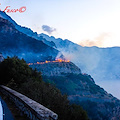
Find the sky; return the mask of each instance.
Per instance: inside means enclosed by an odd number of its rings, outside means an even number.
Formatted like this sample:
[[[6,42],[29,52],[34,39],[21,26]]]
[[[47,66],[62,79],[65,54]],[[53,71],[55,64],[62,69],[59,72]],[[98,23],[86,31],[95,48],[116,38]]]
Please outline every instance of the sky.
[[[18,9],[24,6],[26,7],[26,11],[22,13],[17,12],[15,13],[6,13],[10,16],[21,26],[25,26],[32,29],[33,31],[39,33],[37,34],[43,33],[47,34],[47,35],[56,37],[57,38],[68,39],[74,42],[83,46],[90,46],[107,47],[120,46],[120,0],[33,0],[4,0],[0,0],[1,5],[0,6],[0,10],[4,10],[6,6],[11,6],[8,8],[13,9]]]

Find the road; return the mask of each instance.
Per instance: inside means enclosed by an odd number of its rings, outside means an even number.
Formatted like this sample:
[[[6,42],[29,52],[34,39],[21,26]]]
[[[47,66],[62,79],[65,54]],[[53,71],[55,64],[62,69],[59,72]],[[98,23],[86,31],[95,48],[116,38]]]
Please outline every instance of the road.
[[[1,99],[1,96],[0,98],[0,120],[14,120],[14,119],[11,113],[4,100]],[[2,115],[3,115],[3,116],[2,117]]]

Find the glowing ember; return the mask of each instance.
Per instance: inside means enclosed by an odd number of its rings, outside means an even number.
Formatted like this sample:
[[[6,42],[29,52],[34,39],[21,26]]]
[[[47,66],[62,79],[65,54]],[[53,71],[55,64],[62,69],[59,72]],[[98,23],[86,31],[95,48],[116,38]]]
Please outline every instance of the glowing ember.
[[[28,63],[28,65],[39,64],[40,64],[53,63],[57,62],[55,63],[63,62],[71,62],[68,60],[57,59],[54,61],[47,61],[47,60],[44,62],[31,63]]]
[[[33,65],[33,63],[29,63],[28,65]]]

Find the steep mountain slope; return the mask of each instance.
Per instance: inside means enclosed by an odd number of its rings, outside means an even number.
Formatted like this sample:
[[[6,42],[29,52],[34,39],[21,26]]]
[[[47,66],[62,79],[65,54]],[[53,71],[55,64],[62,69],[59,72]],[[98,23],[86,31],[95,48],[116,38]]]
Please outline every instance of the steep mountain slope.
[[[31,37],[33,36],[33,37],[37,34],[35,33],[29,28],[23,27],[19,25],[9,16],[4,12],[2,11],[0,11],[0,18],[6,19],[7,20],[14,25],[15,28],[19,31],[25,34],[26,34]]]
[[[35,68],[39,71],[41,71],[43,76],[43,80],[50,83],[54,85],[62,91],[62,93],[66,94],[68,95],[68,99],[72,102],[70,103],[76,103],[81,105],[88,113],[89,117],[93,120],[112,120],[112,119],[116,120],[120,119],[120,101],[114,97],[110,94],[109,94],[102,88],[95,84],[94,80],[93,79],[90,75],[81,73],[81,71],[76,65],[71,62],[51,62],[53,61],[39,64],[34,64],[29,66],[33,68],[34,70]]]
[[[53,41],[56,45],[57,49],[61,51],[66,58],[70,60],[78,66],[79,66],[84,73],[87,73],[93,76],[93,77],[96,81],[96,83],[100,85],[105,88],[105,89],[113,94],[119,98],[120,98],[120,93],[119,95],[117,91],[120,90],[120,87],[117,85],[120,84],[120,71],[119,73],[120,67],[120,47],[103,48],[93,47],[83,47],[68,40],[64,40],[60,39],[61,38],[56,39],[53,37],[52,36],[50,37],[44,34],[43,34],[38,35],[41,36],[49,41]],[[111,86],[112,83],[113,86]],[[109,84],[110,82],[111,84]],[[117,87],[114,87],[115,86]]]
[[[40,36],[35,32],[33,32],[30,28],[24,27],[23,27],[19,25],[9,16],[4,12],[0,11],[0,18],[6,19],[7,20],[14,25],[15,29],[24,34],[28,36],[39,40],[44,42],[46,44],[52,47],[55,47],[55,44],[52,42],[47,41],[47,40],[42,37],[38,37]]]
[[[47,45],[41,41],[39,41],[24,34],[19,31],[15,28],[14,24],[13,24],[6,19],[3,19],[3,17],[0,17],[0,48],[0,52],[2,52],[4,56],[8,56],[6,55],[12,56],[16,55],[20,57],[25,59],[28,62],[32,62],[48,60],[54,60],[58,55],[62,57],[62,54],[57,50]]]

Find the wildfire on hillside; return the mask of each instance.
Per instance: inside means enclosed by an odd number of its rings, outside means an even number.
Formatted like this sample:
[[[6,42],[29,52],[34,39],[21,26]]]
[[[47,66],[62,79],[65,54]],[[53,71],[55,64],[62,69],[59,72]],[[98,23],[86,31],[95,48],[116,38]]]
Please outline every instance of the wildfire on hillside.
[[[54,63],[65,62],[70,62],[70,60],[67,60],[57,59],[54,61],[47,61],[47,60],[44,62],[40,62],[32,63],[28,63],[28,65],[29,65],[42,64],[50,63]]]

